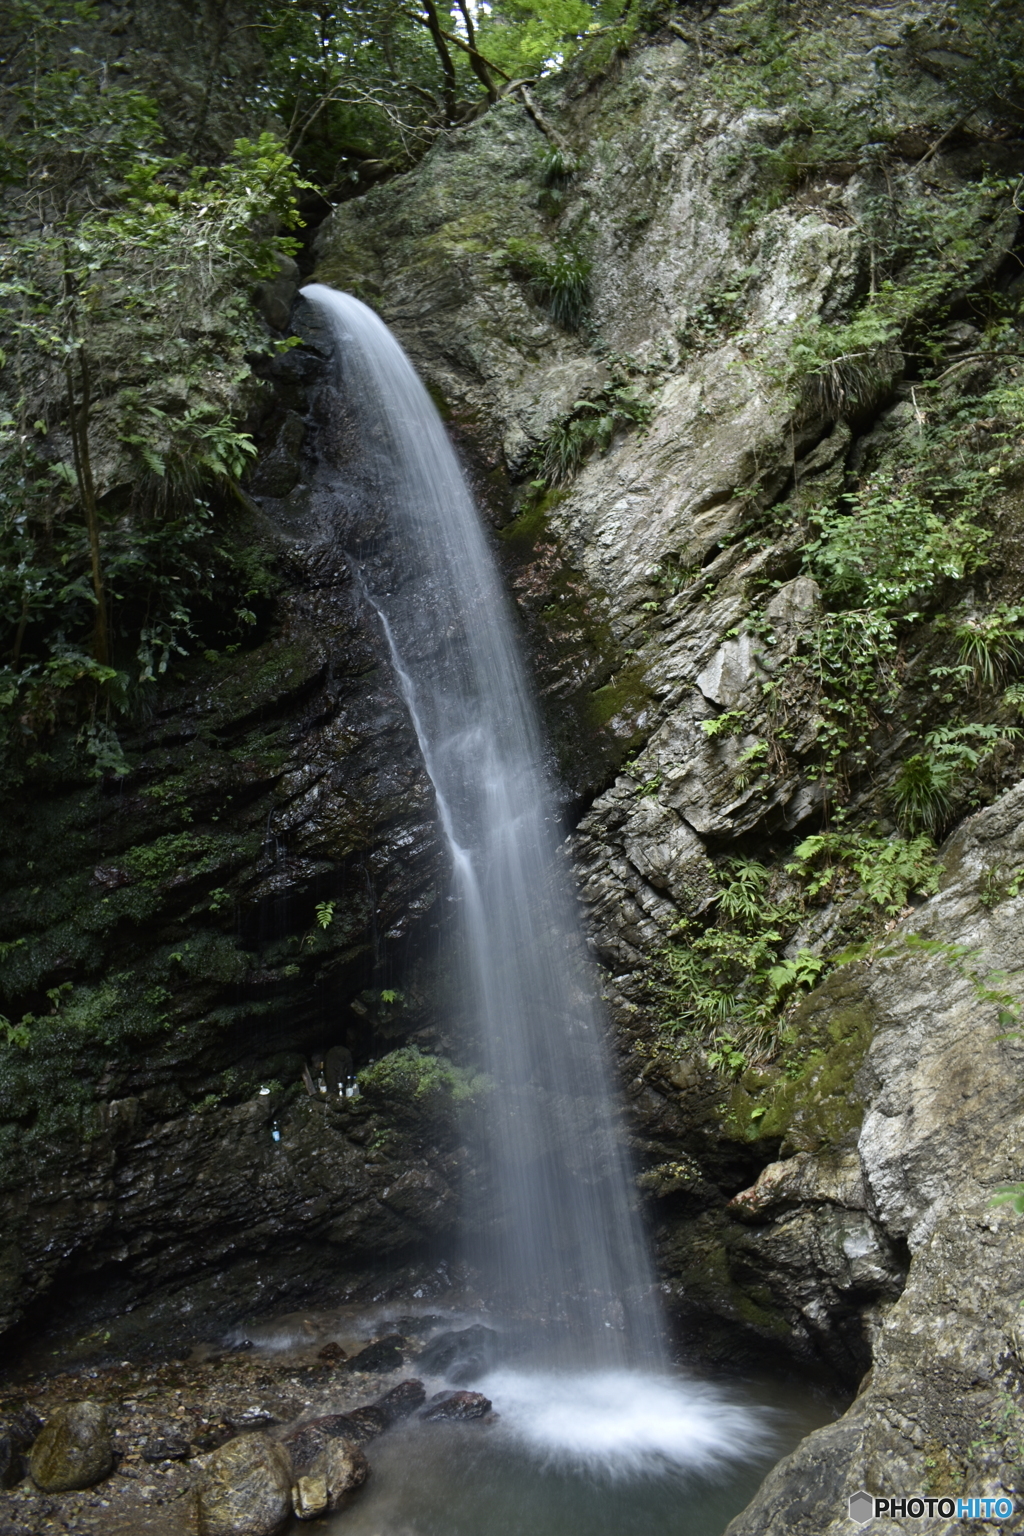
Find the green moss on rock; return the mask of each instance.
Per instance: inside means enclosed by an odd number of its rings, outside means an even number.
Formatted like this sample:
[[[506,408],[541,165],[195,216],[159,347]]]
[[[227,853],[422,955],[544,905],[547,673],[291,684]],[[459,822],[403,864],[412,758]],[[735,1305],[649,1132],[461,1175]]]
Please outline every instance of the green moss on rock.
[[[783,1037],[787,1048],[779,1066],[747,1073],[731,1088],[727,1112],[727,1127],[742,1140],[779,1142],[784,1155],[799,1151],[815,1152],[847,1145],[857,1134],[865,1109],[855,1081],[872,1036],[873,1019],[856,972],[845,968],[833,975],[798,1007]]]
[[[448,1116],[456,1106],[477,1101],[491,1089],[490,1080],[483,1074],[455,1065],[445,1057],[425,1054],[411,1045],[392,1052],[359,1073],[358,1080],[362,1094],[371,1105],[382,1107],[397,1115],[411,1115],[418,1119]]]

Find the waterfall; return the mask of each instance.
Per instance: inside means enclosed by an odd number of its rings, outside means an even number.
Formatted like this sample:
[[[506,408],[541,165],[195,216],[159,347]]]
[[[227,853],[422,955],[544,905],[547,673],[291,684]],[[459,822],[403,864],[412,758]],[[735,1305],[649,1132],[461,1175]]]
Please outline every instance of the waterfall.
[[[479,1030],[481,1062],[493,1083],[486,1108],[486,1184],[492,1209],[474,1225],[484,1233],[473,1252],[495,1304],[568,1325],[576,1363],[606,1366],[661,1362],[660,1314],[611,1087],[605,1021],[597,998],[545,763],[544,744],[517,645],[513,620],[478,513],[439,415],[401,347],[377,315],[355,298],[314,283],[302,293],[329,327],[335,342],[343,411],[360,498],[381,532],[359,550],[360,579],[381,623],[436,797],[437,813],[449,849],[458,914],[459,986]]]

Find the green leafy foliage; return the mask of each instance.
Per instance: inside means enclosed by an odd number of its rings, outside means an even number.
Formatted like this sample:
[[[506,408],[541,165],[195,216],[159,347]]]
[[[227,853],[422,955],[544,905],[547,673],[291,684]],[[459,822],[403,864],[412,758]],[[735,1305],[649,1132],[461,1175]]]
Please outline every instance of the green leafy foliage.
[[[999,1187],[990,1202],[993,1207],[1009,1204],[1017,1215],[1024,1215],[1024,1183],[1003,1185]]]
[[[702,731],[709,739],[713,739],[743,734],[746,727],[746,712],[741,709],[724,710],[720,715],[700,722],[700,727]]]
[[[31,1015],[25,1015],[18,1024],[13,1024],[5,1017],[0,1014],[0,1028],[4,1033],[4,1042],[9,1046],[13,1045],[23,1050],[28,1048],[31,1039],[30,1026],[34,1020]]]
[[[734,779],[737,789],[744,790],[759,780],[767,768],[770,751],[769,743],[763,741],[755,741],[741,752],[737,760]]]
[[[370,1106],[379,1105],[391,1116],[409,1122],[450,1124],[460,1108],[480,1102],[491,1090],[491,1081],[486,1075],[455,1065],[445,1057],[424,1054],[416,1046],[407,1046],[390,1053],[359,1072],[357,1078],[361,1094]]]
[[[442,131],[470,119],[502,94],[564,62],[585,47],[607,52],[626,41],[636,28],[629,0],[498,0],[482,8],[456,0],[455,7],[439,6],[432,0],[406,8],[378,0],[355,0],[342,6],[324,2],[314,8],[286,3],[264,5],[259,34],[266,61],[265,90],[279,116],[288,126],[288,147],[305,173],[332,197],[360,190],[373,181],[418,159]]]
[[[893,804],[900,824],[909,830],[924,828],[935,834],[948,820],[953,806],[952,788],[954,775],[953,765],[928,751],[909,756],[901,766],[893,785]]]
[[[937,889],[939,872],[934,843],[926,836],[881,838],[860,831],[817,833],[799,842],[783,872],[795,886],[783,901],[771,894],[780,874],[752,859],[731,858],[722,865],[714,921],[702,931],[690,921],[678,929],[681,939],[662,952],[666,978],[658,990],[665,1028],[711,1041],[710,1064],[728,1070],[742,1070],[751,1056],[767,1048],[788,1005],[815,987],[837,959],[802,948],[786,955],[806,908],[851,897],[862,921],[870,925],[880,913],[893,917],[903,911],[911,894],[929,895]]]
[[[137,845],[126,852],[122,862],[127,873],[154,889],[171,877],[179,876],[187,869],[197,873],[216,867],[217,838],[187,831],[165,834],[151,843]]]
[[[982,906],[990,910],[996,907],[1004,900],[1016,898],[1024,885],[1024,871],[1019,871],[1013,875],[1009,874],[1000,863],[988,869],[982,877],[979,887],[979,900]]]
[[[816,741],[824,776],[840,800],[849,774],[864,768],[871,756],[873,732],[894,706],[901,686],[898,659],[901,634],[937,604],[948,584],[961,581],[983,567],[991,546],[991,534],[976,518],[985,491],[983,470],[959,467],[947,480],[935,461],[908,467],[899,480],[890,472],[879,473],[840,499],[809,511],[812,536],[805,547],[804,564],[820,583],[826,608],[801,652],[770,686],[775,714],[781,713],[777,700],[787,687],[798,691],[803,711],[813,699]],[[919,763],[909,773],[920,781],[921,803],[933,791],[934,806],[926,818],[908,821],[913,828],[933,828],[941,823],[944,768],[932,775]]]
[[[926,601],[935,593],[942,578],[958,580],[978,569],[985,560],[992,535],[974,522],[967,511],[943,516],[931,499],[885,475],[840,502],[812,511],[810,520],[818,536],[806,545],[805,559],[827,595],[854,609],[872,609],[884,615],[901,613],[914,598]]]
[[[859,224],[866,243],[870,268],[870,293],[845,324],[828,323],[820,314],[799,323],[791,336],[786,374],[779,376],[821,412],[835,416],[852,407],[869,405],[884,395],[900,365],[899,348],[925,327],[937,308],[957,291],[980,256],[989,223],[1012,208],[1017,178],[987,173],[961,187],[942,187],[921,179],[913,168],[886,168],[884,187],[867,197]]]
[[[602,45],[598,62],[606,59],[610,48],[625,45],[635,32],[637,23],[635,9],[625,0],[527,0],[500,0],[482,15],[479,25],[480,45],[513,77],[528,77],[565,63],[599,38]]]
[[[995,605],[987,614],[971,616],[955,627],[954,632],[958,645],[961,662],[970,668],[976,687],[995,689],[1024,664],[1024,606],[1003,602]]]
[[[546,185],[551,186],[569,181],[578,174],[581,167],[579,159],[564,146],[552,144],[543,152],[542,159],[543,178]]]
[[[862,832],[833,831],[815,834],[802,840],[796,847],[785,871],[801,881],[806,901],[832,899],[845,889],[851,876],[868,901],[889,915],[897,915],[905,908],[910,894],[931,895],[938,889],[939,868],[932,839],[922,834],[908,840],[901,837],[881,838]]]
[[[737,1073],[743,1071],[747,1064],[747,1055],[735,1037],[725,1031],[718,1031],[711,1047],[706,1054],[706,1059],[709,1066],[727,1073]]]
[[[799,915],[792,902],[779,903],[771,899],[771,871],[752,859],[732,858],[723,864],[715,921],[701,932],[686,921],[678,929],[683,942],[669,945],[664,952],[667,980],[661,990],[664,1017],[670,1030],[710,1036],[721,1059],[716,1064],[734,1067],[745,1063],[744,1042],[763,1036],[793,993],[814,981],[824,965],[815,956],[803,953],[787,961],[780,952]]]
[[[866,306],[843,326],[825,326],[816,321],[798,331],[790,346],[789,359],[792,376],[810,385],[809,392],[821,409],[838,415],[843,409],[869,400],[891,378],[893,363],[890,349],[900,334],[901,324],[895,315],[875,304]]]
[[[973,775],[997,747],[1009,744],[1023,733],[1016,727],[1004,727],[991,723],[973,723],[939,727],[925,736],[923,750],[907,758],[901,766],[893,784],[893,804],[901,826],[910,831],[924,829],[935,834],[949,820],[969,775]]]
[[[273,136],[239,140],[228,162],[212,169],[160,154],[156,105],[135,91],[103,90],[98,71],[50,66],[9,91],[10,122],[17,131],[5,148],[9,219],[0,248],[0,322],[5,346],[0,382],[0,625],[7,664],[0,671],[0,746],[10,774],[24,771],[24,754],[61,725],[82,725],[80,743],[98,773],[122,770],[111,717],[132,707],[136,693],[192,650],[242,637],[257,619],[252,605],[270,579],[252,540],[239,534],[244,502],[236,488],[256,449],[238,424],[253,389],[252,356],[272,346],[250,302],[253,283],[276,272],[278,256],[290,243],[279,231],[295,225],[297,184],[290,159]]]
[[[984,108],[994,112],[1001,121],[1018,126],[1024,119],[1024,20],[1013,0],[954,0],[946,9],[945,21],[950,30],[948,41],[949,79],[968,109]]]

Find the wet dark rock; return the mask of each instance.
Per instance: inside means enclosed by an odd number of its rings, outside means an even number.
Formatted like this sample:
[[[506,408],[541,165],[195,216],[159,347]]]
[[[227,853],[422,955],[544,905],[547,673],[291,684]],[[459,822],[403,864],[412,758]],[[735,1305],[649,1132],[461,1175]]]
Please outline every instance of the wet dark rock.
[[[54,1493],[89,1487],[110,1474],[114,1465],[113,1447],[105,1409],[98,1403],[87,1400],[60,1407],[46,1423],[32,1447],[30,1469],[33,1480],[42,1492]]]
[[[269,325],[280,332],[288,328],[292,306],[298,291],[300,276],[298,264],[290,257],[279,252],[275,258],[279,268],[275,276],[258,283],[253,300]]]
[[[293,1470],[297,1475],[302,1474],[310,1469],[322,1452],[329,1434],[315,1422],[308,1422],[297,1427],[282,1438],[281,1443],[289,1454]]]
[[[26,1467],[24,1456],[18,1448],[9,1432],[0,1432],[0,1487],[7,1489],[15,1486],[25,1477]]]
[[[200,1536],[275,1536],[284,1529],[292,1513],[292,1467],[286,1450],[263,1433],[251,1433],[234,1438],[203,1460],[200,1479],[194,1490],[195,1513]]]
[[[26,1453],[31,1447],[43,1425],[43,1420],[30,1408],[24,1406],[0,1419],[0,1487],[9,1488],[16,1486],[25,1476],[28,1470]]]
[[[375,1409],[386,1415],[388,1427],[406,1417],[422,1406],[426,1399],[426,1390],[421,1380],[410,1379],[400,1383],[385,1394],[373,1405]]]
[[[229,1421],[232,1428],[238,1431],[264,1429],[277,1425],[280,1421],[276,1416],[263,1408],[251,1406],[234,1414]]]
[[[148,1440],[143,1446],[141,1452],[142,1460],[154,1464],[164,1461],[179,1461],[187,1459],[191,1453],[190,1443],[178,1436]]]
[[[336,1511],[344,1502],[347,1496],[365,1482],[369,1472],[369,1464],[362,1450],[351,1441],[337,1438],[329,1438],[313,1464],[296,1478],[292,1488],[292,1504],[295,1515],[301,1519],[312,1519],[322,1514]]]
[[[327,1090],[331,1094],[337,1095],[343,1092],[345,1087],[354,1077],[354,1064],[352,1054],[347,1048],[335,1046],[328,1050],[324,1059],[324,1071]]]
[[[226,1426],[222,1428],[215,1428],[199,1432],[193,1438],[192,1444],[199,1452],[208,1453],[216,1450],[234,1436],[234,1429]]]
[[[418,1358],[417,1365],[425,1374],[443,1376],[458,1384],[467,1383],[486,1373],[496,1361],[498,1336],[496,1331],[478,1323],[464,1330],[450,1331],[437,1335],[427,1346]]]
[[[287,411],[280,420],[269,450],[261,455],[251,483],[251,489],[255,495],[277,498],[287,497],[303,476],[302,450],[306,429],[303,419],[294,411]]]
[[[316,1519],[328,1512],[328,1496],[327,1481],[322,1468],[318,1466],[316,1469],[297,1477],[291,1492],[293,1513],[299,1520],[309,1520]]]
[[[330,1294],[398,1252],[411,1262],[455,1222],[453,1128],[438,1136],[426,1122],[385,1156],[366,1157],[363,1147],[391,1117],[383,1100],[374,1111],[339,1096],[296,1104],[289,1096],[309,1055],[338,1048],[361,1063],[371,1051],[373,1020],[348,1008],[370,983],[381,943],[414,955],[443,872],[430,789],[382,641],[351,578],[334,515],[304,492],[248,519],[246,544],[268,570],[268,591],[245,649],[195,656],[123,742],[132,770],[109,794],[102,784],[42,775],[11,801],[3,892],[0,938],[21,940],[4,972],[3,1013],[20,1017],[38,992],[72,977],[88,987],[116,975],[116,1044],[80,1031],[73,1066],[78,1108],[39,1137],[20,1131],[0,1172],[0,1332],[16,1324],[30,1305],[44,1327],[49,1294],[69,1345],[103,1324],[118,1355],[134,1353],[144,1341],[178,1342],[198,1315],[215,1331],[250,1315],[254,1294],[264,1307]],[[317,448],[301,395],[314,390],[325,357],[308,345],[276,360],[269,372],[261,457],[307,485],[315,478]],[[0,1120],[41,1125],[56,1075],[70,1070],[68,1037],[46,1026],[27,1055],[0,1071]],[[172,1032],[152,996],[169,982],[174,996]],[[315,928],[315,902],[336,905],[330,929]],[[324,985],[341,1028],[325,1027]],[[402,1025],[422,1022],[407,1006]]]
[[[351,1410],[347,1417],[351,1427],[351,1437],[361,1444],[381,1433],[388,1427],[389,1419],[387,1412],[376,1406],[369,1405]]]
[[[311,1468],[322,1453],[329,1438],[349,1438],[353,1428],[345,1415],[332,1415],[302,1422],[286,1433],[280,1441],[290,1456],[292,1467],[296,1474],[303,1474]]]
[[[492,1402],[481,1393],[464,1390],[437,1393],[432,1397],[422,1416],[425,1420],[468,1421],[482,1418],[492,1411]]]
[[[406,1341],[400,1334],[391,1334],[374,1341],[349,1359],[349,1368],[354,1371],[385,1372],[399,1368],[403,1364],[406,1347]]]
[[[318,1352],[317,1357],[319,1361],[326,1365],[338,1364],[346,1360],[346,1352],[337,1342],[331,1341],[322,1347]]]
[[[376,1408],[354,1409],[351,1414],[335,1414],[302,1421],[282,1435],[280,1443],[287,1449],[295,1473],[303,1473],[312,1467],[331,1439],[347,1440],[356,1445],[366,1443],[387,1426],[385,1414]]]
[[[348,1441],[354,1446],[363,1445],[421,1407],[425,1400],[425,1389],[421,1381],[410,1379],[389,1390],[377,1403],[354,1408],[346,1413],[321,1416],[299,1422],[281,1435],[280,1442],[288,1452],[295,1475],[304,1475],[316,1466],[332,1441]]]
[[[417,1338],[429,1333],[444,1323],[445,1319],[442,1315],[428,1314],[421,1315],[404,1315],[394,1319],[394,1324],[397,1330],[407,1337]]]

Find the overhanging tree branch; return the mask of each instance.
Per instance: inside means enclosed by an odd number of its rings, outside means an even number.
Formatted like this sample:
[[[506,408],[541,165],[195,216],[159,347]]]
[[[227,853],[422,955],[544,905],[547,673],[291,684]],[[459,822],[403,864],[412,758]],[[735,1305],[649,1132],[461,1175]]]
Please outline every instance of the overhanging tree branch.
[[[498,76],[504,81],[511,82],[512,78],[499,66],[480,53],[476,47],[458,36],[443,29],[438,21],[439,36],[447,43],[451,43],[481,63],[487,71]],[[421,25],[429,27],[427,19],[413,11],[403,9],[402,14]],[[435,9],[431,0],[431,10]],[[436,20],[436,9],[434,13]]]
[[[455,0],[462,15],[466,29],[471,67],[483,85],[489,101],[492,105],[498,98],[498,93],[495,87],[489,66],[476,49],[475,30],[470,10],[465,0]]]
[[[457,81],[454,63],[446,41],[446,35],[440,24],[434,0],[422,0],[426,15],[425,19],[410,12],[405,13],[427,27],[430,32],[437,53],[441,63],[444,81],[443,94],[446,121],[450,124],[455,121],[457,113],[456,105]]]

